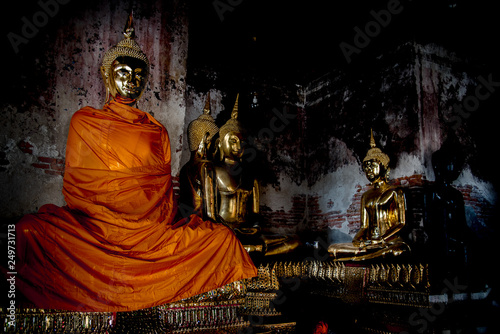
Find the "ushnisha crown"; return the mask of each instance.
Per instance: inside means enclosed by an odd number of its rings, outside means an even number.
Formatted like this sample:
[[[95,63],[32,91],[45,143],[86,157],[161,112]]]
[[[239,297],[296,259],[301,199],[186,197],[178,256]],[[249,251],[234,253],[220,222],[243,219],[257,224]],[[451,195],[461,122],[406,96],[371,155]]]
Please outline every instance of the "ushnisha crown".
[[[371,129],[370,147],[372,147],[368,150],[367,154],[363,160],[363,162],[371,160],[376,160],[380,162],[387,170],[390,160],[390,158],[378,148],[377,149],[376,144],[373,136],[373,132]]]
[[[236,100],[235,104],[231,113],[231,118],[220,128],[219,133],[219,137],[222,141],[223,139],[227,133],[231,132],[235,132],[244,134],[245,130],[242,126],[238,119],[238,105],[239,93],[236,98]]]
[[[105,71],[103,72],[107,74],[113,62],[119,57],[132,57],[140,60],[144,62],[149,70],[150,63],[145,53],[141,49],[139,45],[135,40],[135,34],[133,24],[132,12],[128,18],[123,34],[126,37],[115,46],[109,49],[104,55],[102,65],[102,69]]]
[[[204,136],[207,132],[209,134],[207,139],[210,141],[217,133],[219,129],[214,120],[210,114],[211,111],[210,106],[210,93],[208,93],[205,106],[203,110],[203,114],[189,124],[187,129],[188,133],[188,139],[189,147],[190,151],[196,151],[198,148]]]

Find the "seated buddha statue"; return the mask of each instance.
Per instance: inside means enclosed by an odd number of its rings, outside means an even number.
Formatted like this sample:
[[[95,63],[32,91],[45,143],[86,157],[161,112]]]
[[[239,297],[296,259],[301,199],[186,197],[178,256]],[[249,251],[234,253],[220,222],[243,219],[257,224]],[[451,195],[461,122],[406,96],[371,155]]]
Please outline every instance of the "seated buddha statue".
[[[298,240],[281,236],[268,236],[262,235],[258,220],[259,220],[260,193],[258,180],[253,175],[242,159],[244,151],[246,136],[246,131],[238,119],[238,96],[229,119],[220,129],[217,144],[217,152],[218,156],[215,160],[212,169],[205,168],[205,200],[207,217],[215,221],[230,227],[236,234],[248,251],[256,251],[261,252],[265,255],[272,255],[290,252],[299,245]]]
[[[206,206],[202,203],[204,198],[202,195],[204,191],[203,186],[204,173],[212,168],[213,154],[213,147],[212,142],[219,129],[211,115],[210,102],[210,94],[208,92],[203,113],[196,119],[189,123],[187,131],[189,148],[191,153],[190,159],[182,168],[180,172],[180,188],[179,211],[182,217],[192,213],[207,219],[207,214],[203,211]]]
[[[405,243],[399,234],[405,224],[405,212],[406,208],[404,191],[400,188],[394,187],[387,183],[389,157],[376,147],[372,131],[369,151],[363,161],[363,169],[367,178],[373,187],[364,193],[361,198],[360,219],[361,227],[354,237],[351,243],[340,243],[330,245],[328,251],[336,260],[345,261],[349,260],[356,261],[369,259],[391,255],[397,256],[409,250],[409,246]]]
[[[16,225],[17,246],[16,289],[39,308],[81,311],[116,312],[137,310],[173,302],[206,292],[233,282],[255,276],[257,271],[250,257],[232,231],[225,226],[204,220],[194,214],[179,221],[174,220],[177,211],[172,182],[170,141],[166,128],[151,115],[136,108],[136,103],[145,89],[150,68],[148,58],[134,38],[134,31],[131,15],[125,28],[124,39],[104,54],[101,70],[107,97],[103,108],[83,107],[72,116],[67,140],[63,189],[66,205],[62,207],[51,204],[44,205],[37,213],[24,216]]]

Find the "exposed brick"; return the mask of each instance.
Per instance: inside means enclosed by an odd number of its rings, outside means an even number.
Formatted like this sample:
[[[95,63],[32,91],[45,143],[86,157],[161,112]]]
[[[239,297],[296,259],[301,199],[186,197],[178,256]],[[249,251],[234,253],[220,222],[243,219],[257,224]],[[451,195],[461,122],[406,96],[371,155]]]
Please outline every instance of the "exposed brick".
[[[284,233],[296,233],[296,226],[306,221],[309,229],[316,231],[325,230],[329,228],[337,229],[343,227],[347,222],[347,229],[351,235],[355,234],[360,228],[360,206],[362,194],[372,187],[369,183],[362,186],[356,186],[356,191],[351,200],[351,204],[343,213],[337,210],[324,212],[319,209],[319,202],[321,199],[321,195],[311,195],[301,194],[293,196],[291,199],[292,208],[288,211],[280,210],[273,211],[267,207],[261,213],[265,221],[270,223],[271,228],[279,228]],[[492,205],[486,201],[475,187],[469,185],[456,188],[462,192],[464,197],[465,205],[473,209],[478,219],[484,221],[490,219],[493,215]],[[427,180],[421,175],[412,175],[410,176],[389,180],[390,184],[408,189],[408,201],[418,201],[421,197],[425,189],[431,182]],[[423,219],[421,213],[416,211],[411,213],[414,221],[419,221]],[[335,198],[328,200],[334,202]]]
[[[22,152],[30,154],[33,154],[33,149],[32,151],[33,146],[28,142],[24,141],[20,141],[18,144],[18,146]]]
[[[59,158],[45,157],[37,157],[37,162],[32,164],[33,168],[43,169],[45,174],[52,175],[63,176],[64,174],[65,166],[64,162],[65,163],[64,159]]]
[[[32,166],[36,168],[43,169],[49,169],[50,167],[50,165],[49,164],[41,163],[33,163]]]
[[[57,163],[57,159],[49,157],[37,157],[38,161],[46,163],[51,163],[49,164],[56,163]]]
[[[51,170],[48,169],[44,171],[46,174],[58,176],[62,176],[63,174],[63,172]]]

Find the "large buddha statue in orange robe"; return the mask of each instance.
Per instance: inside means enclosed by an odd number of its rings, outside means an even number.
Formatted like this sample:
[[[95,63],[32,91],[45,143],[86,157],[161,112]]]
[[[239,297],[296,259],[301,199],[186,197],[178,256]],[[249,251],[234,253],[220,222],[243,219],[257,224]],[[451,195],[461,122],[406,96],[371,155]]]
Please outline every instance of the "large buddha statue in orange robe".
[[[176,206],[172,186],[170,141],[165,127],[148,114],[134,107],[146,84],[149,67],[148,61],[133,38],[133,30],[130,18],[124,40],[105,54],[102,70],[109,98],[102,110],[86,106],[72,116],[67,143],[63,192],[67,205],[62,207],[49,204],[42,207],[37,214],[25,216],[16,226],[18,259],[16,264],[18,289],[31,301],[42,308],[90,311],[123,311],[141,309],[179,300],[214,289],[229,283],[257,275],[255,266],[232,231],[223,225],[205,221],[194,214],[175,223]]]

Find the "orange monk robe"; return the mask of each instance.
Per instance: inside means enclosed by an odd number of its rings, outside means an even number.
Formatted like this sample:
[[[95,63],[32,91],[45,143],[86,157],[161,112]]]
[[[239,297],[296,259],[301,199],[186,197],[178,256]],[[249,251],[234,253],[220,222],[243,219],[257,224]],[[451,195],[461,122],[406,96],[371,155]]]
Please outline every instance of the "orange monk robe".
[[[124,311],[146,308],[182,299],[214,289],[237,280],[256,276],[256,268],[234,234],[225,226],[204,221],[193,215],[177,224],[173,221],[176,211],[172,186],[170,144],[166,129],[150,115],[132,107],[113,101],[102,110],[86,107],[76,112],[71,121],[66,150],[66,165],[63,191],[67,206],[44,205],[36,215],[27,215],[16,225],[18,262],[16,285],[22,293],[39,307],[44,308],[91,311]]]

